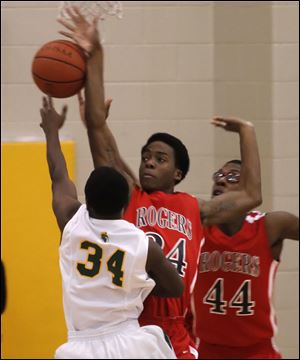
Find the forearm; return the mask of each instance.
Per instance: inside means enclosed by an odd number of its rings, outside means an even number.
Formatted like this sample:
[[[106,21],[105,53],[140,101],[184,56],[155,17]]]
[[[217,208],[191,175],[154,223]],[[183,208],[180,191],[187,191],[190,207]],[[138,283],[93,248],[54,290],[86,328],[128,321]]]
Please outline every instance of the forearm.
[[[115,140],[110,130],[106,124],[105,126],[99,129],[88,129],[88,133],[89,143],[93,160],[94,166],[95,168],[101,166],[109,166],[114,168],[123,174],[127,180],[131,191],[138,182],[133,172],[124,161],[121,157],[118,150]]]
[[[152,290],[150,294],[155,296],[164,297],[170,297],[170,295],[165,290],[165,289],[156,284],[154,288]]]
[[[230,191],[214,197],[209,201],[198,199],[200,210],[201,220],[204,225],[220,224],[235,220],[237,217],[242,216],[250,210],[260,205],[261,202],[248,194],[245,190],[235,191]]]
[[[252,124],[241,126],[240,135],[240,148],[242,164],[241,171],[241,185],[245,190],[247,194],[257,202],[261,202],[262,197],[261,190],[261,180],[260,161],[258,147],[254,128]]]
[[[124,173],[128,175],[128,176],[134,183],[138,183],[138,181],[135,175],[132,170],[121,156],[115,138],[113,134],[107,125],[105,126],[106,138],[106,145],[110,152],[112,157],[113,155],[113,159],[111,159],[116,165],[119,170],[124,174]]]
[[[96,167],[106,165],[116,167],[113,144],[112,139],[112,135],[106,123],[106,113],[104,97],[103,72],[103,50],[100,44],[93,52],[88,61],[87,79],[85,89],[85,117],[89,141],[91,151],[95,168]]]
[[[158,281],[156,277],[155,277],[152,272],[150,276],[156,283],[154,287],[151,292],[151,295],[153,295],[161,297],[179,297],[182,295],[184,287],[182,279],[180,285],[179,284],[174,282],[174,286],[162,286]]]
[[[56,182],[66,177],[68,177],[68,173],[66,164],[64,156],[62,152],[57,129],[56,131],[50,131],[46,133],[46,143],[47,159],[49,171],[52,182]]]
[[[86,124],[88,132],[89,142],[95,168],[96,167],[106,165],[111,166],[120,171],[135,183],[138,181],[132,171],[121,157],[118,148],[116,141],[106,122],[106,111],[104,98],[103,61],[103,50],[100,45],[99,48],[95,49],[91,57],[88,62],[88,70],[87,81],[85,91],[86,102],[85,111]]]
[[[85,116],[87,128],[98,128],[104,126],[105,122],[106,113],[105,104],[104,89],[103,70],[103,50],[100,44],[93,52],[88,60],[87,69],[87,77],[85,89],[85,97],[86,101],[85,112]]]

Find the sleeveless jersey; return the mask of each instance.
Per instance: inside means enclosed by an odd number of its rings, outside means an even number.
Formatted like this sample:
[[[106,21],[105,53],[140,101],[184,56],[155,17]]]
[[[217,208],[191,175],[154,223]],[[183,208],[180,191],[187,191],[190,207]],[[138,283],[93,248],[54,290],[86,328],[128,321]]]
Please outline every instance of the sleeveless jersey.
[[[274,279],[279,263],[273,259],[266,231],[264,214],[254,210],[248,214],[240,231],[232,236],[227,236],[216,226],[204,227],[205,243],[200,257],[198,278],[195,288],[192,301],[192,312],[194,316],[194,326],[193,330],[197,338],[211,344],[230,346],[249,346],[267,339],[271,339],[275,334],[277,329],[275,316],[271,301]]]
[[[167,333],[167,329],[163,322],[185,316],[197,274],[197,264],[199,259],[200,249],[200,243],[203,238],[202,226],[200,220],[200,211],[196,198],[186,193],[180,192],[169,194],[159,191],[148,194],[135,186],[129,204],[124,215],[124,219],[134,224],[160,245],[165,255],[174,265],[183,279],[185,286],[184,295],[180,298],[166,298],[150,295],[144,303],[144,309],[139,320],[142,325],[154,323],[158,324],[164,328]]]
[[[148,251],[148,240],[143,232],[124,220],[102,220],[90,218],[86,206],[82,205],[73,217],[67,224],[63,232],[60,248],[60,265],[63,287],[63,299],[65,319],[69,332],[80,331],[90,329],[110,329],[127,320],[137,320],[143,308],[143,302],[156,283],[147,275],[145,268]]]

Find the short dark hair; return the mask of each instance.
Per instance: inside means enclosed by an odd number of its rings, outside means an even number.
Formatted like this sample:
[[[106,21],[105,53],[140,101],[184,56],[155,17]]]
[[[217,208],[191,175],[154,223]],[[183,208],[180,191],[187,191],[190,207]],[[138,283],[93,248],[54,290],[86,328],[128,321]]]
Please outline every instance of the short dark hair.
[[[122,174],[113,168],[112,167],[102,166],[93,170],[88,179],[85,186],[85,194],[87,206],[88,208],[92,208],[95,213],[99,215],[109,216],[120,212],[128,204],[129,190],[128,182]]]
[[[175,155],[175,163],[176,167],[182,171],[182,179],[180,180],[183,180],[188,172],[190,164],[190,161],[188,151],[186,147],[182,142],[181,140],[180,140],[171,134],[159,132],[161,133],[155,133],[149,137],[149,138],[146,143],[143,147],[141,152],[143,153],[148,145],[153,142],[158,141],[163,142],[172,147],[174,151]],[[176,182],[179,183],[180,181]]]

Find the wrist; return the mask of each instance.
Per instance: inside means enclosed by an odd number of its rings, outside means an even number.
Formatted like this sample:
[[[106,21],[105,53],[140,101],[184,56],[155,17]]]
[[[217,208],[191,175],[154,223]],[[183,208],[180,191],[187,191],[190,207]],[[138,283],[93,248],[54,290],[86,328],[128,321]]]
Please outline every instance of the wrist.
[[[100,42],[96,42],[98,43],[93,44],[93,47],[92,45],[90,52],[89,50],[89,55],[90,57],[97,53],[102,53],[102,49],[103,50],[101,43],[100,45]]]
[[[239,132],[242,133],[254,132],[254,127],[253,123],[246,121],[242,124],[241,124]]]
[[[247,127],[254,128],[254,124],[252,122],[248,121],[244,121],[244,124],[243,122],[242,126]]]
[[[58,135],[58,128],[56,127],[48,127],[50,128],[43,129],[46,136],[47,137],[59,136]]]

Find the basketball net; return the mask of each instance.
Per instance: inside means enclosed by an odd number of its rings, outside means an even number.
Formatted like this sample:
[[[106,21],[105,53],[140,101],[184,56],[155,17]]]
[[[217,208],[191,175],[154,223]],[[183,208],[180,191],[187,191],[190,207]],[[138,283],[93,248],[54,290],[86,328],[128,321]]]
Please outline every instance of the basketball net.
[[[100,15],[100,20],[105,20],[106,16],[115,16],[119,19],[122,19],[123,13],[123,9],[121,1],[61,1],[60,4],[58,14],[58,18],[62,18],[70,21],[70,17],[66,11],[66,7],[73,6],[71,5],[76,5],[79,9],[81,13],[87,21],[91,22],[94,16]],[[104,44],[105,42],[105,28],[104,21],[101,25],[101,43]]]
[[[108,14],[110,16],[115,16],[121,20],[123,13],[122,3],[119,1],[62,1],[60,2],[58,18],[63,18],[67,20],[71,20],[69,16],[65,11],[66,7],[76,5],[79,9],[82,15],[89,21],[95,16],[100,14],[100,20],[104,20]]]

